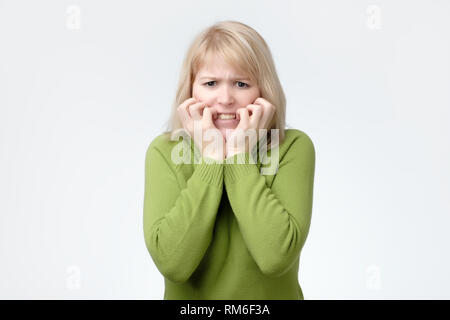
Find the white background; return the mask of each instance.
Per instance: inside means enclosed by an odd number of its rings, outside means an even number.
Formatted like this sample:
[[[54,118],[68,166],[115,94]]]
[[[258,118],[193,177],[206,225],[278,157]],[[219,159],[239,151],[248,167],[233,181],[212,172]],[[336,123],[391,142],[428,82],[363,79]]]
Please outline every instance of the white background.
[[[450,299],[449,217],[450,207],[450,1],[75,1],[10,1],[0,3],[0,299],[163,299],[164,282],[146,249],[142,229],[145,153],[150,142],[163,131],[168,119],[182,60],[190,42],[199,31],[220,20],[233,19],[249,24],[264,37],[271,49],[287,99],[287,124],[306,132],[314,142],[316,150],[316,169],[312,223],[306,244],[301,254],[299,280],[306,299]]]

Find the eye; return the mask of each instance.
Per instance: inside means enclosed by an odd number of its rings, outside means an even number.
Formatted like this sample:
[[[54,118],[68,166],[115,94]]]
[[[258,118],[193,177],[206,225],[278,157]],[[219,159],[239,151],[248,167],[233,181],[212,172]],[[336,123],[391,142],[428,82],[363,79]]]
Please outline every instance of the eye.
[[[238,86],[241,88],[245,88],[249,87],[249,85],[243,82],[238,81],[237,83],[240,83],[245,85],[244,87]]]
[[[210,81],[203,84],[206,85],[207,87],[211,87],[207,84],[209,84],[217,81]]]
[[[249,86],[248,84],[240,81],[237,81],[239,89],[240,88],[248,88]],[[205,85],[207,87],[212,87],[211,83],[215,83],[217,81],[209,81],[202,84]],[[242,84],[243,85],[240,85],[238,84]]]

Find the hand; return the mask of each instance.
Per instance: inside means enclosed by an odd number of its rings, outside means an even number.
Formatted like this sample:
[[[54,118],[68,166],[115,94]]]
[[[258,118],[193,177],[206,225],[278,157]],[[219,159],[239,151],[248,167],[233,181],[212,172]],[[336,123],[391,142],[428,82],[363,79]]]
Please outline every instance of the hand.
[[[208,157],[217,160],[223,160],[225,156],[225,139],[220,131],[213,123],[213,118],[217,117],[217,111],[213,108],[207,107],[204,102],[200,102],[193,98],[189,98],[184,101],[177,109],[179,115],[183,125],[183,127],[194,141],[194,142],[200,150],[203,157]],[[213,137],[219,137],[222,141],[222,149],[220,146],[216,146],[215,150],[211,150],[211,148],[205,149],[210,143],[214,143],[215,138],[209,143],[211,135]],[[197,129],[199,131],[195,134]],[[198,140],[199,137],[202,140]]]
[[[262,97],[258,97],[253,104],[250,104],[243,108],[238,109],[236,116],[240,121],[236,128],[226,139],[226,157],[229,158],[238,153],[254,151],[253,149],[261,138],[259,135],[259,129],[269,129],[274,115],[277,109],[268,101]],[[249,134],[249,142],[247,142],[245,133]],[[252,115],[248,115],[250,111]]]

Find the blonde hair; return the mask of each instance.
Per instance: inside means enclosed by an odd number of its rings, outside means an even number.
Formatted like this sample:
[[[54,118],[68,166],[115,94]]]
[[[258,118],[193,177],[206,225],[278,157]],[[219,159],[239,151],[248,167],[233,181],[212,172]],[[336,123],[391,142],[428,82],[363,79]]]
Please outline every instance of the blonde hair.
[[[276,106],[276,112],[268,129],[267,144],[268,149],[272,148],[271,135],[270,129],[279,129],[278,143],[275,145],[281,144],[285,136],[285,125],[286,99],[276,71],[270,50],[264,39],[252,28],[238,21],[229,20],[218,22],[198,34],[190,45],[183,62],[175,98],[173,103],[171,117],[166,123],[167,129],[166,133],[171,133],[183,127],[177,112],[178,106],[187,99],[192,97],[192,85],[198,70],[211,54],[218,54],[229,64],[247,73],[251,78],[255,80],[260,90],[260,96]]]

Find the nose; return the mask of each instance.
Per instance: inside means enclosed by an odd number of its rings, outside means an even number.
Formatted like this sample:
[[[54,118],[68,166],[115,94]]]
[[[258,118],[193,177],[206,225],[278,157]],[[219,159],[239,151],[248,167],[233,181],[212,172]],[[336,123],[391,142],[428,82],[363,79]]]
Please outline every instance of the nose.
[[[228,86],[226,85],[224,85],[220,90],[217,97],[218,103],[222,104],[223,105],[231,105],[234,103],[234,99],[232,93],[232,92]]]

